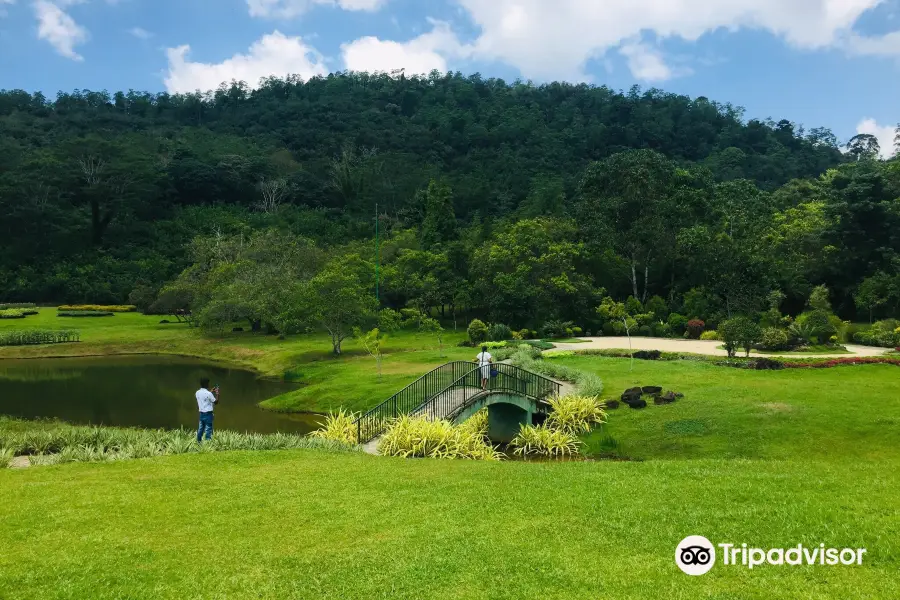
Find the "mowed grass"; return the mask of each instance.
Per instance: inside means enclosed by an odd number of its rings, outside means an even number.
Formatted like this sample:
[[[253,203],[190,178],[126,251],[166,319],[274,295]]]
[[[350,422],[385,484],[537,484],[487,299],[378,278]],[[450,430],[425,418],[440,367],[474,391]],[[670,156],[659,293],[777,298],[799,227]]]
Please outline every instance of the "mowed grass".
[[[610,412],[608,424],[587,437],[589,452],[604,452],[601,440],[609,435],[620,444],[619,454],[632,458],[729,458],[774,459],[814,458],[826,460],[850,458],[861,462],[900,457],[900,368],[890,365],[845,366],[827,369],[788,369],[780,371],[751,371],[691,361],[634,361],[634,370],[630,372],[628,359],[587,356],[565,356],[550,360],[597,374],[604,380],[605,398],[616,398],[629,387],[654,385],[684,393],[686,397],[672,404],[633,410],[624,405]]]
[[[95,464],[78,464],[0,472],[0,589],[5,599],[222,598],[448,599],[695,598],[894,598],[900,596],[900,514],[895,504],[900,494],[899,461],[769,461],[723,460],[495,464],[465,461],[410,460],[303,451],[232,452]],[[690,578],[676,569],[673,558],[676,543],[690,534],[704,535],[715,543],[746,543],[757,547],[819,546],[868,548],[863,565],[848,567],[762,567],[752,570],[718,565],[704,577]]]
[[[363,411],[378,404],[429,370],[452,360],[472,360],[476,350],[457,347],[466,332],[445,332],[443,353],[434,335],[403,331],[389,334],[383,346],[382,375],[378,374],[376,362],[355,339],[344,341],[342,356],[333,356],[329,336],[322,334],[288,336],[286,340],[248,331],[210,336],[180,323],[159,324],[164,317],[121,312],[112,317],[70,319],[57,317],[55,309],[43,308],[38,315],[15,321],[0,320],[0,329],[78,329],[81,333],[81,343],[32,346],[0,347],[0,358],[28,358],[133,354],[175,354],[234,364],[258,371],[261,375],[281,379],[287,373],[304,387],[287,395],[277,397],[263,403],[263,408],[291,412],[325,412],[343,407],[355,411]]]

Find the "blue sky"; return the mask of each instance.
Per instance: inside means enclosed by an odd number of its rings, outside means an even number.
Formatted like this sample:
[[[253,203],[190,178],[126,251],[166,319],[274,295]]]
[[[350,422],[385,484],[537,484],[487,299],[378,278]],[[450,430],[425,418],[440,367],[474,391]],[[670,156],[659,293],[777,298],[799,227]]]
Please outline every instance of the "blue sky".
[[[635,84],[742,105],[748,117],[786,118],[809,127],[829,126],[842,141],[859,132],[877,134],[887,152],[900,109],[900,0],[0,0],[0,88],[18,88],[53,95],[59,90],[85,89],[172,91],[206,90],[234,77],[255,84],[261,76],[294,73],[307,77],[336,70],[455,70],[512,79],[586,81],[624,90]]]

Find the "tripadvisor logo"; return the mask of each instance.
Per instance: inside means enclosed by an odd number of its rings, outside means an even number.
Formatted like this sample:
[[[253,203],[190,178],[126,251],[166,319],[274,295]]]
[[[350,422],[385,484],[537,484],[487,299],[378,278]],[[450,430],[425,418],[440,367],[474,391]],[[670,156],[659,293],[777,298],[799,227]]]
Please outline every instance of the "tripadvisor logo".
[[[824,543],[813,547],[806,547],[801,544],[786,549],[780,548],[765,549],[749,547],[746,543],[738,545],[729,543],[722,543],[715,545],[705,537],[693,535],[686,538],[679,543],[675,551],[675,563],[687,575],[697,576],[705,574],[716,564],[718,547],[722,564],[726,566],[741,566],[751,569],[763,565],[783,566],[814,565],[818,566],[861,565],[866,549],[842,548],[826,548]]]

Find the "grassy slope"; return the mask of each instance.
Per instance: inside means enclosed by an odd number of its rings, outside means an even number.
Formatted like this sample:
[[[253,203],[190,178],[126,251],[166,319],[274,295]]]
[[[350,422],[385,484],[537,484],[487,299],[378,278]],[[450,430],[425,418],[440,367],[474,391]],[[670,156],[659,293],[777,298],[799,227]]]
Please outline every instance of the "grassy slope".
[[[897,456],[900,440],[900,369],[890,365],[851,366],[828,369],[793,369],[781,371],[755,371],[723,367],[699,362],[678,362],[634,361],[634,370],[630,372],[628,359],[568,356],[551,359],[573,367],[596,373],[603,379],[607,398],[618,397],[627,387],[657,385],[687,394],[686,398],[670,405],[654,406],[638,411],[623,407],[611,412],[610,424],[589,436],[589,444],[596,449],[600,438],[609,435],[621,443],[623,455],[638,458],[718,458],[727,457],[787,459],[805,457],[875,460]]]
[[[107,464],[81,464],[0,473],[0,589],[8,599],[99,598],[510,598],[887,598],[900,596],[900,519],[893,507],[900,492],[897,457],[879,463],[715,460],[544,464],[451,462],[336,455],[305,451],[182,456]],[[717,566],[706,577],[692,578],[678,572],[673,561],[674,545],[688,534],[702,534],[717,543],[727,541],[769,547],[828,545],[868,548],[866,562],[860,567],[765,567],[753,571]]]
[[[155,353],[179,354],[227,362],[254,369],[267,376],[281,378],[288,369],[307,386],[299,390],[263,403],[266,408],[288,411],[328,411],[342,406],[354,410],[363,410],[378,404],[425,372],[450,360],[471,360],[475,354],[472,349],[455,347],[465,334],[448,332],[445,336],[444,357],[440,355],[436,337],[402,331],[389,336],[384,346],[383,376],[379,379],[375,361],[353,339],[344,341],[344,356],[333,357],[329,338],[322,334],[294,336],[282,341],[274,337],[250,333],[227,334],[219,337],[206,337],[182,324],[158,324],[162,317],[131,313],[117,314],[113,317],[69,319],[56,317],[55,309],[42,309],[39,314],[23,320],[0,320],[0,330],[29,328],[76,329],[81,332],[81,343],[22,347],[0,347],[0,358],[34,358],[39,357]]]

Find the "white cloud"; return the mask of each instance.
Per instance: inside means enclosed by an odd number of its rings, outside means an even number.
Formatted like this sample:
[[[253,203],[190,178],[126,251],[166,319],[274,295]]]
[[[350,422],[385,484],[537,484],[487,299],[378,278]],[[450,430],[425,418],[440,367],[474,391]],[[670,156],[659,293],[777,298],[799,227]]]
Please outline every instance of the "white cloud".
[[[335,6],[351,11],[376,11],[386,4],[390,0],[246,0],[251,16],[258,17],[289,19],[300,15],[316,5]]]
[[[76,23],[73,18],[58,6],[46,0],[35,0],[34,6],[35,13],[38,20],[38,38],[46,41],[52,45],[60,55],[80,62],[84,58],[75,51],[75,46],[86,42],[89,37],[88,31]]]
[[[471,49],[462,45],[446,23],[434,21],[432,31],[406,42],[383,40],[372,36],[361,38],[341,46],[344,63],[348,70],[374,72],[378,71],[387,72],[397,69],[405,69],[407,74],[426,74],[434,70],[444,72],[448,70],[447,57],[461,58],[470,53]]]
[[[525,76],[540,79],[585,79],[585,62],[625,43],[623,50],[641,58],[651,73],[662,74],[664,70],[627,43],[652,31],[659,39],[674,38],[695,41],[704,34],[721,29],[735,30],[741,28],[762,29],[781,37],[790,45],[804,49],[817,49],[839,45],[862,14],[886,0],[553,0],[455,0],[464,8],[481,31],[475,43],[475,50],[481,58],[503,61],[518,68]]]
[[[866,37],[855,35],[849,37],[845,46],[851,54],[861,56],[897,57],[900,58],[900,31],[896,31],[882,36],[874,37]]]
[[[658,48],[637,39],[623,43],[619,50],[620,54],[626,57],[628,66],[631,72],[636,79],[649,82],[658,81],[665,81],[675,77],[691,74],[691,70],[686,68],[674,68],[669,66]]]
[[[152,33],[140,27],[134,27],[129,30],[130,34],[135,37],[142,40],[146,40],[154,36]]]
[[[323,57],[313,48],[306,45],[300,37],[288,37],[276,30],[272,33],[265,35],[251,46],[247,54],[237,54],[219,63],[202,63],[189,61],[190,46],[186,45],[168,49],[168,72],[164,81],[168,92],[191,92],[199,89],[204,91],[216,89],[221,83],[233,80],[243,81],[255,88],[262,77],[273,76],[283,77],[293,73],[304,78],[327,74],[328,70],[323,61]]]
[[[878,140],[881,152],[881,157],[887,159],[894,155],[894,142],[896,130],[895,126],[891,125],[879,125],[875,119],[869,118],[864,118],[857,126],[857,134],[867,134],[874,135]]]

